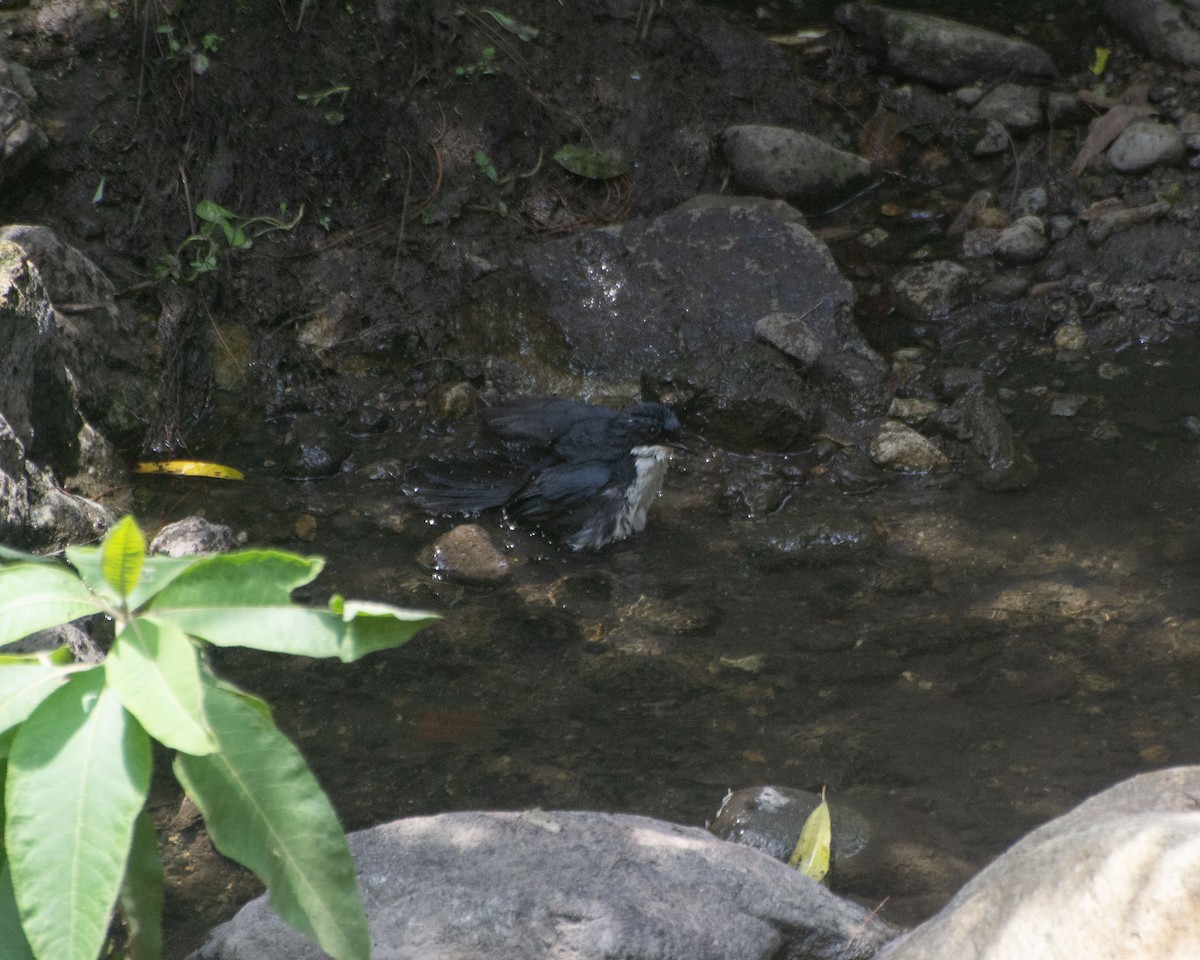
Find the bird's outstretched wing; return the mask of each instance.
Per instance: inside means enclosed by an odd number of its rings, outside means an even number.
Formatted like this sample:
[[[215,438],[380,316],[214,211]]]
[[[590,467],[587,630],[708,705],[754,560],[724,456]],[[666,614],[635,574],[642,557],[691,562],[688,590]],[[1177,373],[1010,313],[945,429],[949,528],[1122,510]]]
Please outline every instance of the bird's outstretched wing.
[[[604,421],[616,416],[616,411],[570,399],[538,397],[524,397],[502,405],[484,410],[482,416],[492,431],[503,438],[528,440],[547,445],[552,444],[583,421],[594,420]]]

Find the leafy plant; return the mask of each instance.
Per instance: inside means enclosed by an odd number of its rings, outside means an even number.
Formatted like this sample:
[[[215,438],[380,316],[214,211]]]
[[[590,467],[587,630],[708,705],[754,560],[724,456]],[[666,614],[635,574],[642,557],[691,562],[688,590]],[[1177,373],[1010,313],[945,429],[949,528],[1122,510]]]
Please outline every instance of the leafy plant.
[[[495,48],[490,46],[484,48],[479,59],[473,64],[459,66],[455,68],[455,75],[466,78],[472,78],[478,76],[493,76],[498,74],[499,70],[493,63],[496,53]]]
[[[186,61],[194,74],[201,76],[205,74],[211,64],[210,54],[216,53],[222,38],[218,35],[210,32],[203,35],[198,45],[188,37],[183,40],[177,39],[173,25],[165,24],[157,28],[156,33],[163,37],[172,58]]]
[[[296,748],[278,731],[265,702],[216,677],[205,654],[209,646],[235,646],[350,661],[376,650],[399,646],[435,619],[433,614],[333,597],[327,610],[294,605],[289,594],[318,576],[324,560],[271,550],[182,558],[147,556],[139,526],[128,516],[112,529],[100,547],[68,548],[69,565],[32,557],[0,567],[0,645],[96,613],[113,619],[116,636],[106,658],[98,664],[75,663],[65,648],[50,653],[0,656],[0,777],[5,789],[0,852],[0,942],[5,960],[95,960],[102,949],[114,904],[124,916],[130,960],[148,960],[161,954],[162,874],[152,825],[144,809],[151,777],[152,739],[174,752],[173,773],[202,813],[216,848],[251,869],[266,885],[274,911],[337,960],[369,960],[369,937],[347,844],[333,808]]]
[[[499,175],[496,167],[486,152],[481,149],[474,154],[473,160],[477,168],[488,179],[494,183],[499,182]]]
[[[303,206],[292,220],[286,220],[286,204],[280,205],[280,217],[265,215],[245,218],[208,199],[203,199],[196,206],[196,215],[203,222],[198,232],[188,236],[173,253],[164,254],[157,263],[155,269],[156,280],[170,278],[180,282],[193,282],[198,276],[216,269],[222,236],[230,250],[245,250],[251,247],[254,239],[274,231],[290,231],[298,224],[304,213]]]

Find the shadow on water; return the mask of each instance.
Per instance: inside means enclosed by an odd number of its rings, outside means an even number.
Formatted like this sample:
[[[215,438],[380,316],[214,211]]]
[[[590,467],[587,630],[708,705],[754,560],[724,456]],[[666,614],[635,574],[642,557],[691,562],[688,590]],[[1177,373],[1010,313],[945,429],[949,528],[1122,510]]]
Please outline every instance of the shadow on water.
[[[1196,524],[1200,444],[1187,416],[1200,407],[1194,375],[1200,344],[1190,341],[1126,352],[1109,361],[1035,359],[1005,379],[1013,415],[1033,444],[1043,475],[1031,489],[1015,494],[984,494],[966,483],[939,489],[901,486],[856,496],[804,485],[781,512],[756,521],[731,517],[714,506],[719,457],[681,462],[644,535],[596,554],[569,554],[523,531],[498,530],[525,561],[505,586],[473,587],[435,581],[412,558],[443,527],[407,511],[393,485],[349,478],[318,485],[272,481],[214,492],[209,514],[241,522],[255,542],[274,542],[330,558],[318,600],[336,591],[443,611],[446,620],[407,646],[349,666],[219,651],[221,669],[274,703],[352,828],[407,815],[471,808],[564,807],[633,811],[699,825],[712,817],[727,789],[767,783],[820,790],[862,809],[886,832],[911,839],[929,867],[863,878],[850,892],[875,902],[891,895],[891,916],[904,923],[935,909],[962,879],[1029,829],[1132,772],[1200,760],[1200,528]],[[794,554],[762,556],[763,532],[812,522],[826,539]],[[316,516],[316,540],[305,544],[279,538],[305,512]]]

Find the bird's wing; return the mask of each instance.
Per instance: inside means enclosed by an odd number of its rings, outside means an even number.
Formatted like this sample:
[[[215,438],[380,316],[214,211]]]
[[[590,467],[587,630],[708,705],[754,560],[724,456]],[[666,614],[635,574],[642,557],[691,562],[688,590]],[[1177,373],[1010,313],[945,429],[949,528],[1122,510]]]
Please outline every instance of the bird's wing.
[[[613,485],[617,471],[612,464],[601,461],[591,461],[583,463],[553,464],[536,473],[511,500],[510,507],[517,517],[533,519],[552,517],[574,507],[591,503]]]
[[[615,411],[578,401],[561,398],[526,397],[483,411],[483,418],[490,428],[499,436],[511,439],[525,439],[548,445],[561,437],[582,421],[596,419],[605,420],[615,416]]]

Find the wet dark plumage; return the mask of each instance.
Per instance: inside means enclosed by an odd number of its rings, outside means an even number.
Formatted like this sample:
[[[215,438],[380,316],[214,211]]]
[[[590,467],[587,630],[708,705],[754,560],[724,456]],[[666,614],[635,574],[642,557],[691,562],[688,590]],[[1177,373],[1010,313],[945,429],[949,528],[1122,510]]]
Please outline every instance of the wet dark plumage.
[[[500,507],[517,520],[534,522],[559,534],[575,549],[596,548],[644,529],[647,509],[661,487],[672,445],[680,435],[680,424],[673,411],[659,403],[644,403],[618,410],[560,398],[525,398],[483,411],[484,420],[498,444],[496,450],[475,451],[475,457],[424,469],[403,489],[414,502],[431,513],[474,514]]]

